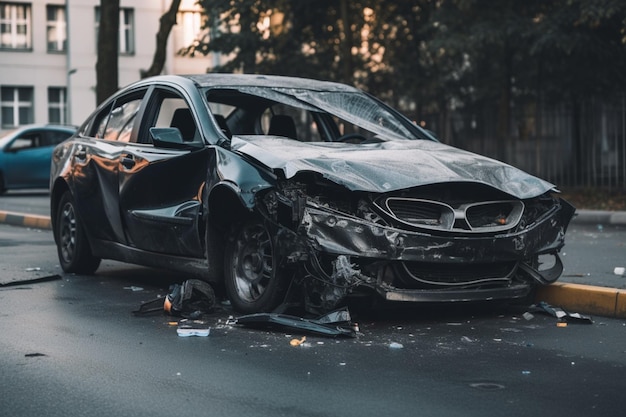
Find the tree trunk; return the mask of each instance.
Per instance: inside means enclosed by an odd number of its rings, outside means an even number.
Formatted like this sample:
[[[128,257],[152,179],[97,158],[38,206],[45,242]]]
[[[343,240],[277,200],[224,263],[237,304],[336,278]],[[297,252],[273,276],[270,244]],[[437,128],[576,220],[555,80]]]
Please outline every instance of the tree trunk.
[[[145,78],[158,75],[162,72],[166,59],[167,41],[170,33],[173,27],[176,23],[176,19],[181,0],[173,0],[168,11],[161,16],[159,29],[156,36],[156,48],[152,63],[148,70],[140,70],[140,74],[141,78]]]
[[[340,13],[342,24],[341,31],[342,35],[341,50],[341,54],[342,70],[343,74],[342,78],[344,83],[352,85],[354,82],[354,72],[352,58],[352,38],[349,12],[347,0],[340,0]]]
[[[97,104],[101,103],[119,88],[118,81],[118,57],[120,0],[100,0],[100,14],[97,47],[96,80],[96,96]]]
[[[498,110],[498,118],[497,133],[498,135],[497,158],[503,161],[507,161],[509,152],[511,146],[510,133],[511,109],[511,92],[512,86],[511,82],[512,76],[512,55],[506,42],[505,42],[503,54],[504,59],[501,89]]]

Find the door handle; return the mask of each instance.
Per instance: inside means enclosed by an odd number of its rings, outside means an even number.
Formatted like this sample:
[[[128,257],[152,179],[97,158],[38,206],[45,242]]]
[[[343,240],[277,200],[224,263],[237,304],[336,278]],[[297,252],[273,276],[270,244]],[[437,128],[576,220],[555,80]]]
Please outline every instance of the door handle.
[[[74,154],[74,157],[75,159],[83,161],[87,159],[87,153],[85,148],[81,146],[79,146],[76,150]]]
[[[133,168],[135,166],[136,162],[134,156],[131,154],[125,154],[124,156],[123,154],[121,161],[121,165],[125,168],[129,170]]]

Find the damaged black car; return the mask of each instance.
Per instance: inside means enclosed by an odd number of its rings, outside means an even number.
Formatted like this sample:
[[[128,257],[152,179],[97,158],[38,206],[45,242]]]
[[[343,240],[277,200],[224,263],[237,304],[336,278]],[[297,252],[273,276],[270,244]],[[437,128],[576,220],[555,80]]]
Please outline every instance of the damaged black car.
[[[54,150],[51,177],[51,218],[61,266],[67,272],[94,273],[103,258],[195,274],[226,295],[236,311],[243,313],[270,312],[295,303],[312,312],[328,312],[355,296],[402,302],[453,302],[524,299],[531,296],[535,287],[557,281],[564,267],[558,255],[575,208],[559,197],[554,185],[498,161],[447,146],[389,106],[360,90],[343,84],[288,77],[233,74],[208,74],[188,76],[162,76],[141,80],[121,90],[97,108],[74,136]]]

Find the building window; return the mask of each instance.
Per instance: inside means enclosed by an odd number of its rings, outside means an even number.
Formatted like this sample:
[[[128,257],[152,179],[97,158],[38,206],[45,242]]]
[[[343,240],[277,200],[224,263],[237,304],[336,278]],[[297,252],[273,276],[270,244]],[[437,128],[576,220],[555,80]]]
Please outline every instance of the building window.
[[[174,47],[176,51],[189,47],[197,41],[200,41],[206,43],[209,41],[209,30],[207,27],[207,15],[198,11],[181,11],[177,17],[177,25],[179,28],[174,39]]]
[[[31,32],[31,8],[30,4],[0,2],[0,48],[7,49],[29,49],[32,47]]]
[[[120,8],[119,33],[119,39],[118,52],[123,55],[131,55],[135,53],[134,36],[134,10],[131,8]],[[98,34],[100,18],[100,8],[96,7],[95,11],[96,17],[96,42],[98,38]]]
[[[0,88],[0,109],[1,124],[3,128],[9,128],[31,123],[33,123],[33,87],[3,87]]]
[[[122,54],[132,54],[135,52],[134,47],[134,20],[133,9],[127,8],[121,8],[120,11],[120,15],[119,52]]]
[[[48,87],[48,119],[49,123],[67,124],[67,113],[66,90],[64,87]]]
[[[65,7],[63,6],[47,5],[47,48],[48,52],[65,52],[67,39]]]

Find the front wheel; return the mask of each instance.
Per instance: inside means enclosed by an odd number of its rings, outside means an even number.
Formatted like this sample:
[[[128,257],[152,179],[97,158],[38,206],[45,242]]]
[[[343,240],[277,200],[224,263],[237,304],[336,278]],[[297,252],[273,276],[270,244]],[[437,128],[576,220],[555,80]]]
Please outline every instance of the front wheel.
[[[257,221],[251,221],[241,225],[235,229],[234,238],[228,242],[225,253],[225,286],[227,294],[235,310],[246,314],[260,312],[269,312],[274,309],[283,301],[287,287],[286,277],[277,264],[277,259],[271,234],[263,224]]]
[[[65,192],[60,200],[56,216],[55,229],[58,256],[62,269],[66,272],[89,274],[94,273],[102,260],[92,255],[83,226],[78,216],[73,198],[69,192]]]

